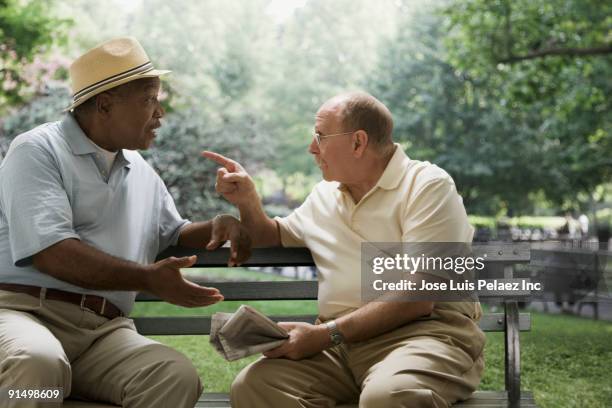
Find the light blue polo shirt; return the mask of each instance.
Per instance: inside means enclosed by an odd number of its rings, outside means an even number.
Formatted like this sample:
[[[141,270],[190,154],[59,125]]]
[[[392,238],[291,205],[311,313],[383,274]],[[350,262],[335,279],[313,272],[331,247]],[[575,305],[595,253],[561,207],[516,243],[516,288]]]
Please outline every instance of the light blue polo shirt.
[[[128,314],[132,309],[136,292],[122,291],[97,291],[82,288],[57,279],[34,268],[32,264],[32,256],[44,249],[64,239],[75,238],[113,256],[143,264],[152,264],[158,253],[177,242],[181,229],[190,222],[181,218],[169,193],[162,180],[137,151],[120,150],[108,175],[102,154],[96,145],[85,135],[72,115],[68,113],[62,121],[44,124],[15,138],[0,166],[0,282],[30,285],[103,296]]]

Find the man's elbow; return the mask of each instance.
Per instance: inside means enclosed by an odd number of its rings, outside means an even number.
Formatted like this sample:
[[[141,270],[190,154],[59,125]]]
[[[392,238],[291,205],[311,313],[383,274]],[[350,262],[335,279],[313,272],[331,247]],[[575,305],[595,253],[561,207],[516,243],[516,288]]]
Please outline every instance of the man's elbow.
[[[50,269],[49,267],[52,263],[51,259],[53,258],[51,251],[48,247],[47,249],[41,251],[32,256],[32,263],[35,268],[40,271],[46,273]]]
[[[418,309],[419,317],[427,316],[431,314],[433,312],[434,306],[434,302],[432,301],[425,301],[421,302],[418,302]]]

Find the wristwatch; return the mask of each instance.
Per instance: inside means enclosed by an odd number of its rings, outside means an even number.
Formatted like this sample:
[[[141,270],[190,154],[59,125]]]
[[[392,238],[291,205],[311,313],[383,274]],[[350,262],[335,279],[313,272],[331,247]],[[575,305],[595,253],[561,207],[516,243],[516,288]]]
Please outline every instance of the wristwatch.
[[[342,344],[344,341],[344,337],[340,331],[339,330],[335,321],[333,320],[329,320],[331,321],[325,322],[325,323],[330,335],[332,343],[335,346]]]

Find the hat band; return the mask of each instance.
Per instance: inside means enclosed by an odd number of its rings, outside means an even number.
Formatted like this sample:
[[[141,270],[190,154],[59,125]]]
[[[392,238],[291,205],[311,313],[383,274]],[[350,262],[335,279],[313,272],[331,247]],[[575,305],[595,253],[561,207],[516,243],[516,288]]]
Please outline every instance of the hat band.
[[[85,88],[74,94],[73,99],[75,103],[83,96],[93,91],[110,83],[121,80],[134,75],[138,74],[142,74],[153,70],[152,62],[148,61],[141,65],[123,72],[115,75],[93,84]]]

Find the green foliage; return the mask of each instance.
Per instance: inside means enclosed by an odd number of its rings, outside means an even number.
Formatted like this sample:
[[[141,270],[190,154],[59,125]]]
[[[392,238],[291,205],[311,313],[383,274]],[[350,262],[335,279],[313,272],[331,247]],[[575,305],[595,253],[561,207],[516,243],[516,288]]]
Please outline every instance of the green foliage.
[[[267,164],[285,178],[285,184],[291,184],[290,177],[299,178],[295,173],[302,173],[308,176],[319,178],[319,172],[307,151],[312,139],[315,114],[322,102],[338,93],[360,88],[364,76],[374,65],[377,59],[377,50],[381,40],[393,31],[395,5],[389,0],[374,2],[366,0],[341,0],[332,2],[321,0],[310,0],[283,24],[277,27],[276,45],[271,52],[272,60],[270,66],[271,70],[262,85],[265,89],[264,99],[270,100],[270,111],[266,113],[270,119],[270,130],[277,154],[269,159]]]
[[[217,165],[199,155],[204,150],[211,150],[233,158],[252,168],[258,168],[253,164],[269,153],[259,131],[257,120],[246,111],[238,118],[230,117],[220,123],[210,116],[203,110],[192,109],[177,112],[167,115],[153,147],[148,151],[142,153],[163,178],[182,215],[195,220],[208,219],[220,212],[234,211],[214,190]]]
[[[468,215],[469,223],[473,226],[477,228],[487,228],[491,230],[495,229],[497,224],[496,219],[493,217],[480,216],[472,215]]]
[[[219,61],[215,62],[211,70],[211,74],[218,86],[221,94],[230,102],[233,100],[238,100],[245,96],[253,87],[254,74],[250,67],[252,64],[248,57],[247,50],[243,48],[244,44],[240,43],[235,46],[227,48]]]
[[[608,96],[612,93],[612,84],[609,80],[612,65],[610,35],[612,5],[608,2],[575,0],[558,3],[545,0],[497,1],[466,0],[450,2],[444,13],[448,18],[446,42],[449,62],[468,77],[473,78],[487,91],[487,98],[496,111],[506,119],[506,123],[516,126],[516,138],[525,142],[524,146],[536,152],[535,158],[539,171],[533,174],[538,179],[535,188],[544,191],[548,198],[559,204],[569,201],[577,202],[576,197],[580,192],[590,192],[612,175],[612,136],[611,132],[612,110]],[[594,50],[608,49],[599,53]]]
[[[600,46],[610,45],[610,28],[612,9],[611,3],[598,0],[573,0],[561,2],[546,0],[459,0],[450,2],[446,10],[446,15],[450,17],[449,26],[452,30],[447,38],[449,49],[453,50],[453,64],[475,76],[479,76],[490,71],[498,62],[512,62],[521,58],[538,55],[545,51],[555,50],[557,55],[576,56],[569,52],[574,49],[580,49],[586,52]]]
[[[434,3],[414,14],[406,13],[400,21],[397,34],[382,50],[380,66],[369,76],[368,84],[393,113],[396,121],[395,137],[403,143],[413,158],[430,160],[447,170],[454,178],[470,212],[496,214],[504,208],[524,213],[533,211],[536,198],[549,200],[558,205],[577,201],[578,194],[590,192],[611,176],[612,136],[610,132],[611,107],[604,95],[610,94],[610,58],[549,57],[532,59],[517,63],[499,63],[500,59],[528,52],[525,45],[543,38],[542,29],[559,38],[572,34],[557,32],[562,26],[577,30],[593,16],[593,8],[587,5],[581,14],[571,15],[582,6],[576,4],[552,11],[550,1],[520,2],[524,7],[504,1],[473,1],[438,2],[447,7],[441,8]],[[509,11],[514,25],[514,12],[519,14],[511,35],[521,40],[508,42],[505,18]],[[602,16],[594,19],[593,31],[603,30]],[[584,33],[584,39],[601,38],[593,33]],[[571,16],[577,23],[573,26],[566,22]],[[546,46],[561,46],[551,39]],[[569,40],[563,46],[577,46]]]
[[[48,89],[46,94],[38,97],[14,112],[12,115],[0,120],[0,156],[4,156],[12,139],[18,135],[44,123],[61,119],[63,109],[69,104],[70,98],[69,90],[65,87],[60,86]]]
[[[4,113],[9,106],[19,104],[31,96],[26,91],[30,81],[24,74],[24,66],[32,61],[34,56],[47,50],[52,44],[59,45],[65,41],[64,32],[70,24],[70,20],[53,17],[50,11],[52,7],[52,2],[8,0],[0,0],[0,84],[0,114]]]
[[[174,70],[164,84],[166,119],[156,146],[147,156],[172,187],[185,214],[200,217],[225,208],[212,192],[212,165],[203,165],[198,152],[204,148],[217,149],[244,162],[261,185],[270,198],[269,209],[285,214],[284,204],[303,199],[320,175],[308,151],[316,109],[325,99],[339,92],[363,88],[389,105],[396,122],[395,136],[412,158],[431,161],[451,173],[470,212],[482,214],[529,213],[539,206],[554,215],[556,208],[577,208],[606,200],[597,193],[597,186],[610,179],[612,143],[610,132],[610,60],[609,56],[549,55],[532,58],[534,52],[550,49],[589,49],[609,42],[610,5],[590,0],[583,2],[576,0],[555,4],[549,0],[509,2],[504,0],[426,1],[309,0],[281,23],[265,11],[269,1],[221,2],[214,0],[186,0],[178,4],[155,0],[126,4],[120,1],[55,0],[50,15],[69,15],[75,22],[64,55],[74,56],[104,40],[120,35],[137,36],[157,67]],[[26,1],[0,0],[4,8],[47,7]],[[195,185],[208,189],[204,196],[192,191]],[[34,108],[26,115],[36,115],[40,108]],[[267,177],[273,169],[278,177]]]
[[[488,88],[453,67],[447,60],[447,52],[442,42],[444,37],[443,18],[430,9],[423,9],[417,13],[405,15],[400,23],[396,37],[391,39],[383,49],[380,65],[371,75],[369,88],[393,111],[395,122],[394,138],[406,145],[408,153],[412,158],[431,161],[448,171],[454,178],[468,208],[472,212],[495,214],[504,202],[511,202],[514,207],[524,208],[530,206],[526,199],[528,191],[538,188],[538,150],[523,133],[517,132],[517,124],[498,110],[496,101],[490,97]]]

